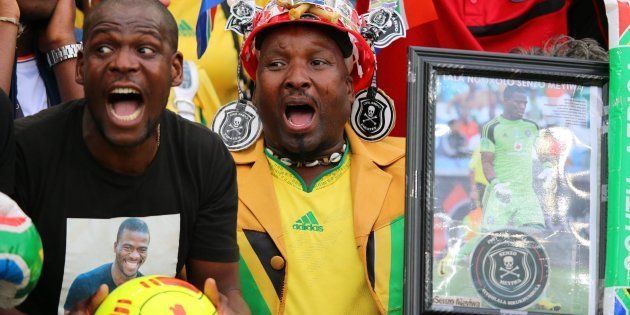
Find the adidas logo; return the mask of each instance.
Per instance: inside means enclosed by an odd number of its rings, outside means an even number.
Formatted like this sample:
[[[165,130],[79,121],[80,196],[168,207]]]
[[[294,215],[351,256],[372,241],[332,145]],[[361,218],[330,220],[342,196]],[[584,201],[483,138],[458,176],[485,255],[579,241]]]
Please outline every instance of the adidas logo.
[[[308,213],[304,215],[293,224],[293,229],[295,230],[308,231],[323,232],[324,228],[324,227],[320,225],[311,210]]]
[[[194,36],[194,32],[191,26],[184,20],[180,20],[180,22],[178,26],[178,33],[182,36],[187,36],[185,37]]]

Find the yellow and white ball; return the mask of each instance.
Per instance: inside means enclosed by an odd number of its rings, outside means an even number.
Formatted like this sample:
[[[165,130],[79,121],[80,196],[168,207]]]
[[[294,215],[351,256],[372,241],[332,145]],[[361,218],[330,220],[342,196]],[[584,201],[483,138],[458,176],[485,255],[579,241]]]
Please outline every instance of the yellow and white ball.
[[[216,310],[214,306],[202,292],[192,285],[182,280],[164,276],[157,276],[143,276],[126,282],[117,288],[105,299],[96,312],[96,315],[123,314],[136,315],[158,315],[162,314],[177,315],[211,315],[216,314]]]

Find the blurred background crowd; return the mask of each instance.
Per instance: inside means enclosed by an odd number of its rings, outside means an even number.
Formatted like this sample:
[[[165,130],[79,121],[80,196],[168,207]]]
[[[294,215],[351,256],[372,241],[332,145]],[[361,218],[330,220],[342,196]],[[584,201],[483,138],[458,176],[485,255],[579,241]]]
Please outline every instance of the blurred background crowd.
[[[475,0],[437,1],[429,0],[398,0],[399,11],[403,13],[407,26],[406,38],[395,41],[391,46],[377,51],[379,85],[395,102],[397,110],[396,125],[392,135],[404,137],[406,129],[406,84],[407,66],[406,53],[409,46],[422,46],[500,52],[514,52],[601,60],[606,58],[607,37],[607,26],[603,1],[599,0],[505,0],[497,1]],[[83,19],[86,13],[101,0],[0,0],[0,16],[12,17],[19,21],[19,31],[15,32],[15,26],[5,22],[0,23],[0,34],[4,44],[0,46],[0,86],[14,101],[13,117],[20,117],[33,114],[42,109],[82,95],[82,91],[74,81],[73,62],[64,62],[52,68],[47,66],[45,56],[47,52],[81,40]],[[237,78],[236,68],[242,37],[224,29],[230,14],[228,0],[224,1],[213,10],[213,25],[207,52],[197,59],[195,31],[201,0],[161,0],[173,14],[178,24],[179,34],[179,48],[187,61],[187,82],[172,93],[168,108],[208,126],[219,107],[237,98],[237,83],[251,90],[251,83],[244,74]],[[355,0],[354,4],[360,14],[368,11],[371,0]],[[590,38],[585,41],[574,41],[566,35],[579,39]],[[257,5],[262,6],[267,1],[257,0]]]

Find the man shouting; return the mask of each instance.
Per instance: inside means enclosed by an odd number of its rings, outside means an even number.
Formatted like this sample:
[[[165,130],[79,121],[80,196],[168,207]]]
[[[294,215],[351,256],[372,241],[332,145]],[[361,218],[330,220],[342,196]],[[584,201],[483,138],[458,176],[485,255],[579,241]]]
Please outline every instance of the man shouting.
[[[237,167],[239,191],[238,238],[242,258],[241,273],[244,296],[254,313],[319,314],[372,314],[402,311],[403,232],[405,151],[403,139],[386,138],[382,141],[370,143],[361,141],[348,124],[355,93],[369,84],[374,68],[374,57],[368,45],[358,32],[356,13],[350,4],[340,1],[348,10],[344,12],[331,11],[313,4],[293,8],[286,3],[272,1],[254,19],[254,29],[245,42],[240,56],[245,68],[256,83],[253,100],[263,124],[263,136],[250,148],[233,154]]]
[[[149,225],[152,240],[162,239],[151,244],[151,252],[162,251],[159,261],[152,261],[154,273],[176,275],[186,266],[188,280],[202,289],[207,278],[214,278],[230,309],[242,313],[247,311],[240,294],[237,269],[238,251],[235,234],[237,201],[234,163],[227,150],[216,135],[165,110],[170,88],[182,82],[182,55],[177,50],[177,25],[172,16],[160,2],[153,0],[109,0],[101,3],[90,12],[84,24],[84,48],[77,61],[76,81],[84,87],[86,98],[54,107],[39,114],[16,122],[16,193],[18,202],[33,219],[43,239],[45,260],[41,278],[37,287],[21,307],[27,313],[48,314],[64,310],[61,301],[72,281],[63,274],[75,271],[90,257],[97,257],[100,240],[106,240],[106,248],[111,248],[110,238],[104,233],[111,232],[115,218],[131,217],[140,218]],[[79,240],[73,233],[91,232]],[[142,272],[146,274],[149,266],[145,264]],[[108,261],[98,261],[96,267]]]

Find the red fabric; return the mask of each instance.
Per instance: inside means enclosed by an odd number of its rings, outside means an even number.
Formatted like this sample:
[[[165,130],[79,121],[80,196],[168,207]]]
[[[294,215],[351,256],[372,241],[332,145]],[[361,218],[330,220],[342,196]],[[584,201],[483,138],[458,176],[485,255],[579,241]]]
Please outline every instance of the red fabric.
[[[434,6],[432,1],[426,0],[401,0],[404,6],[405,16],[409,28],[413,28],[427,22],[437,19],[437,14]]]
[[[620,38],[625,30],[630,26],[630,3],[620,2],[618,1],[617,6],[618,4],[618,17],[619,21],[618,34]]]
[[[214,23],[214,21],[217,9],[218,6],[214,6],[216,7],[211,8],[210,13],[210,20],[209,20],[211,25],[215,24]]]
[[[422,24],[407,31],[407,37],[396,41],[390,46],[380,51],[377,57],[378,63],[378,84],[394,101],[396,105],[396,126],[392,132],[393,136],[406,136],[407,56],[408,46],[440,47],[444,48],[506,52],[516,47],[522,47],[541,46],[548,38],[567,33],[567,10],[573,0],[566,0],[562,9],[530,20],[513,30],[497,35],[475,38],[467,26],[483,26],[497,23],[512,19],[528,11],[535,5],[544,0],[526,0],[522,2],[513,2],[509,0],[432,0],[438,19]],[[419,3],[430,0],[414,0]],[[411,10],[407,10],[407,15],[413,14]],[[405,5],[409,2],[414,2],[406,0]]]
[[[468,140],[479,134],[479,127],[477,123],[473,120],[469,120],[467,121],[458,121],[456,127],[459,132]]]
[[[358,14],[360,15],[366,13],[369,9],[369,0],[357,0],[355,5],[355,9],[356,9]]]

